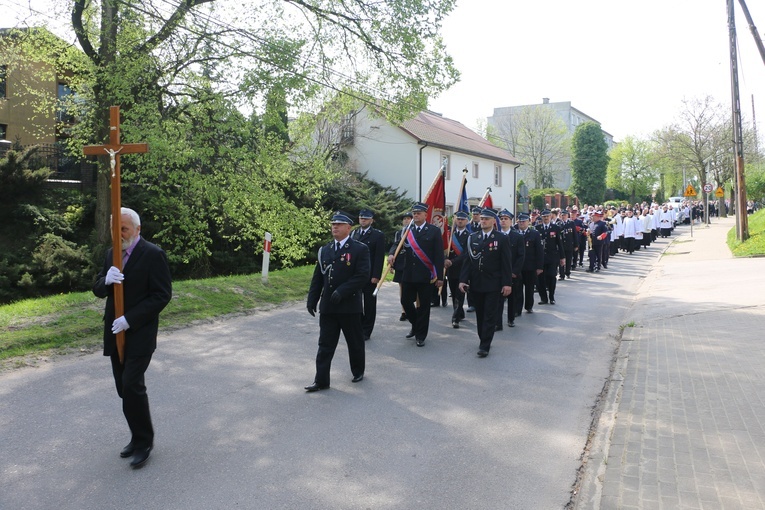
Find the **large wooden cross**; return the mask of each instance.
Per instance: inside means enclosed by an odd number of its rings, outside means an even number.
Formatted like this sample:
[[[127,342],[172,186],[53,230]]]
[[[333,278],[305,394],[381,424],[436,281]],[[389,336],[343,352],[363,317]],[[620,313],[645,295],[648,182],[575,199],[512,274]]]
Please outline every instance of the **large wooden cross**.
[[[89,146],[82,147],[84,155],[95,156],[109,156],[111,172],[111,224],[113,255],[113,264],[122,272],[121,225],[121,200],[120,177],[120,155],[149,152],[147,143],[124,144],[120,143],[120,119],[119,106],[110,106],[109,142],[107,145]],[[114,297],[115,319],[124,315],[124,297],[122,285],[113,285]],[[120,363],[124,363],[124,354],[125,334],[124,330],[116,335],[116,344]]]

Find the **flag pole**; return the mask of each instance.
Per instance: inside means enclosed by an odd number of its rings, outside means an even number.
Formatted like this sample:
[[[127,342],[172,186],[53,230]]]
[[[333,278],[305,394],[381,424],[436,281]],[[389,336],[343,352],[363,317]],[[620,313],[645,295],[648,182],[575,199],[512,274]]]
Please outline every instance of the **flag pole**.
[[[468,172],[467,168],[463,168],[463,177],[458,195],[458,200],[456,203],[456,207],[453,216],[452,225],[449,237],[445,260],[448,259],[449,254],[451,250],[452,243],[454,232],[453,233],[454,226],[456,219],[456,214],[459,210],[459,208],[462,198],[463,191],[466,183],[466,176]],[[443,294],[445,286],[447,285],[443,285],[439,290],[439,295]]]
[[[487,189],[485,193],[480,201],[478,205],[478,207],[482,207],[488,197],[489,193],[492,191],[491,187],[487,187]]]
[[[393,255],[393,259],[395,260],[402,248],[408,233],[412,227],[413,221],[410,222],[402,236],[400,241]],[[373,292],[373,296],[377,296],[378,292],[391,270],[392,264],[386,268],[384,273],[378,282],[376,287]],[[445,170],[445,163],[439,169],[439,170],[425,197],[429,196],[429,195],[437,183],[440,177]]]

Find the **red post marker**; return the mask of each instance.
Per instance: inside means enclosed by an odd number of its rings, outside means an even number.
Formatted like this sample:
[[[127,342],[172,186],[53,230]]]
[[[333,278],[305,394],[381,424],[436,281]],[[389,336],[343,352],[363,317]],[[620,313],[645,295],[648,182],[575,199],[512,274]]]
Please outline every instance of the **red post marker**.
[[[271,248],[271,243],[272,237],[271,233],[267,232],[265,233],[264,246],[263,260],[262,269],[262,283],[268,283],[268,277],[269,267]]]

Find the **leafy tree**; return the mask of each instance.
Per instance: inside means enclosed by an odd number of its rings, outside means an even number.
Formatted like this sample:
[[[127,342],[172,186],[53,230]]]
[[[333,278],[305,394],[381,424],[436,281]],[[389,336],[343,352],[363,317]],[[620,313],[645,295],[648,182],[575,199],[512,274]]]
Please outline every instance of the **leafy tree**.
[[[561,119],[552,109],[539,105],[525,106],[516,114],[504,117],[500,120],[497,129],[500,135],[507,145],[507,149],[519,159],[528,167],[527,173],[532,181],[535,188],[550,188],[555,185],[555,181],[569,157],[570,139],[567,128]]]
[[[608,148],[601,129],[600,125],[594,122],[585,122],[576,127],[572,141],[572,184],[570,189],[583,203],[594,204],[602,203],[605,195],[606,185],[606,176],[609,158],[607,152]]]
[[[658,182],[658,172],[654,164],[657,159],[653,152],[650,142],[628,136],[617,145],[609,154],[609,163],[607,173],[607,186],[626,194],[626,198],[633,204],[638,201],[650,199],[653,191]]]

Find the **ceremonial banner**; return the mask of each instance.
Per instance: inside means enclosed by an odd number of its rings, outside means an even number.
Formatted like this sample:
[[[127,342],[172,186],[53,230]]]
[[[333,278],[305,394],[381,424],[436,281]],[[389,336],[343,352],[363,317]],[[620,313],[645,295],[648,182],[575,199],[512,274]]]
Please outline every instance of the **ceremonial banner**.
[[[468,197],[466,189],[466,182],[467,180],[466,175],[463,175],[462,190],[460,200],[458,204],[457,211],[461,211],[467,213],[469,216],[471,213],[468,201]]]
[[[446,204],[445,189],[445,171],[443,168],[439,170],[440,174],[424,199],[423,202],[428,205],[427,221],[440,229],[442,237],[444,250],[449,246],[448,226],[448,220],[445,215]]]

